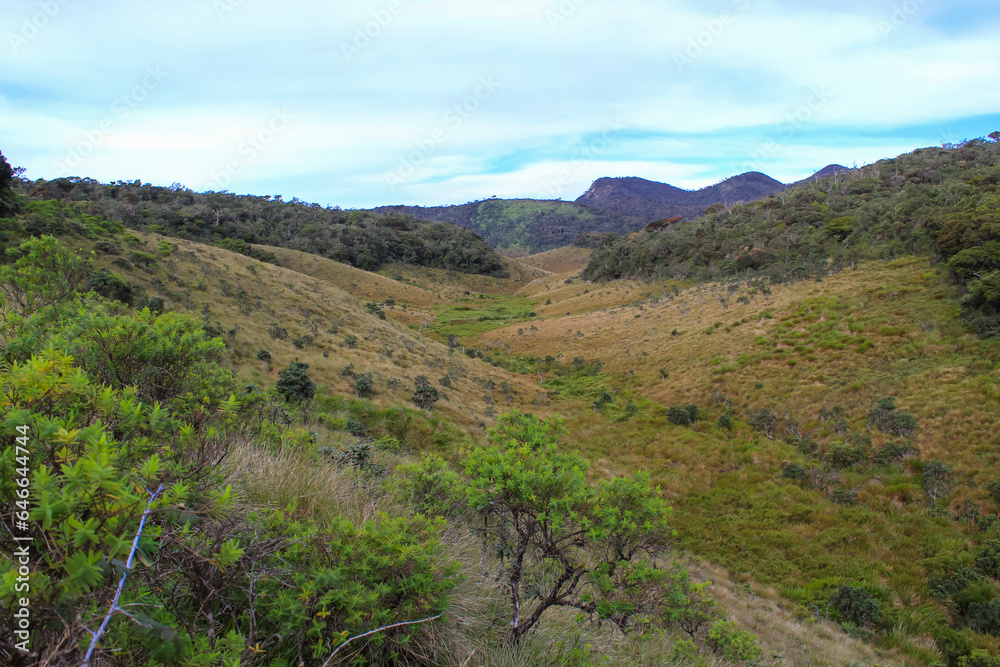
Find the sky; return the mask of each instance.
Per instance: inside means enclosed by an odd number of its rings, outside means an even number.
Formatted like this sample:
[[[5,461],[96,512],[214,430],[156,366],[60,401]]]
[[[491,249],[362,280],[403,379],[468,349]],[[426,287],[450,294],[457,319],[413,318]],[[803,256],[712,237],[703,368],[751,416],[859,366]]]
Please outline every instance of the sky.
[[[5,0],[0,7],[0,151],[30,179],[81,176],[103,181],[130,180],[244,194],[273,195],[346,208],[398,204],[445,205],[497,196],[574,200],[601,176],[637,176],[694,190],[746,171],[761,171],[786,183],[803,178],[828,164],[861,165],[923,147],[987,135],[1000,127],[1000,8],[996,0],[705,0],[282,0]]]

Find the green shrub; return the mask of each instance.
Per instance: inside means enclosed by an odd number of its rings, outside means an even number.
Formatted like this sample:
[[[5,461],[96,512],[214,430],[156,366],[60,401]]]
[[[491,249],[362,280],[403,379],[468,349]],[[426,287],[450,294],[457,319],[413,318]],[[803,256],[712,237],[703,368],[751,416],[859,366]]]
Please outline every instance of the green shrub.
[[[833,596],[831,603],[839,618],[843,622],[849,622],[861,627],[867,627],[878,624],[881,620],[882,615],[879,603],[866,589],[843,585]]]
[[[830,495],[830,500],[836,504],[847,505],[854,505],[857,499],[857,492],[851,489],[841,488],[835,488]]]
[[[788,463],[781,469],[780,478],[798,481],[804,481],[808,476],[805,468],[795,463]]]
[[[1000,578],[1000,540],[992,539],[987,541],[978,553],[976,557],[976,567],[987,576],[994,578]]]
[[[869,423],[880,430],[903,437],[908,436],[917,426],[917,421],[912,414],[898,411],[894,397],[886,397],[875,402],[869,413]]]
[[[966,619],[970,628],[975,631],[996,636],[1000,636],[1000,600],[993,598],[984,603],[978,602],[970,602],[966,614]]]
[[[276,384],[276,391],[290,402],[298,402],[312,399],[315,395],[316,385],[305,371],[310,367],[307,363],[293,362],[279,374],[279,378]]]
[[[356,336],[352,335],[347,335],[344,339],[344,345],[349,349],[355,349],[357,346],[357,340]]]
[[[372,375],[371,373],[363,373],[357,376],[354,385],[354,389],[357,395],[361,398],[367,398],[373,396],[375,393],[373,386]]]
[[[691,413],[686,408],[678,406],[671,406],[666,413],[667,420],[672,424],[680,426],[692,425]]]
[[[1000,667],[1000,657],[990,654],[986,649],[974,649],[967,655],[960,657],[957,663],[958,667]]]
[[[861,447],[842,442],[840,443],[834,443],[827,451],[824,458],[833,467],[839,469],[848,468],[863,463],[865,459],[865,450]]]
[[[728,410],[720,415],[717,421],[717,425],[721,428],[728,430],[732,430],[733,426],[732,412]]]
[[[934,638],[938,649],[944,658],[948,667],[960,667],[961,663],[961,659],[971,654],[973,650],[973,646],[969,637],[965,634],[948,627],[938,627],[934,633]]]
[[[440,395],[437,389],[431,386],[429,381],[426,376],[420,375],[415,380],[415,392],[412,398],[413,402],[419,407],[424,410],[430,410],[435,402],[439,401]]]
[[[718,653],[730,660],[753,662],[758,660],[764,653],[757,643],[755,636],[750,632],[738,630],[735,622],[719,619],[714,622],[709,631],[708,640],[709,646]]]
[[[911,445],[901,445],[891,442],[886,444],[877,452],[873,458],[874,464],[882,466],[900,462],[909,456],[914,455],[918,452],[917,448]]]
[[[402,465],[397,469],[398,474],[391,484],[393,492],[397,497],[418,512],[428,516],[454,517],[464,512],[466,501],[466,483],[458,473],[450,469],[446,461],[439,457],[425,454],[419,463]]]
[[[259,349],[256,355],[257,360],[266,362],[270,362],[272,358],[271,354],[265,349]]]
[[[287,339],[288,335],[287,330],[282,327],[278,326],[277,323],[271,323],[268,329],[268,332],[272,339],[281,340]]]
[[[936,501],[946,493],[950,485],[950,479],[951,469],[943,464],[941,461],[935,459],[928,462],[924,465],[921,475],[924,488],[931,501]]]
[[[379,319],[383,320],[387,319],[385,313],[377,303],[373,302],[369,302],[365,304],[366,310],[370,313],[378,317]]]

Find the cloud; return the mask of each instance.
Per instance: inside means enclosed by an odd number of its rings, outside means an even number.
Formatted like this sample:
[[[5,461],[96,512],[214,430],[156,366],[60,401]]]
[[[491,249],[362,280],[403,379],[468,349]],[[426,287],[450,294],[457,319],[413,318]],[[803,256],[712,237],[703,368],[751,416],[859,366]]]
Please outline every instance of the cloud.
[[[0,45],[0,139],[4,152],[33,177],[52,177],[76,152],[80,174],[105,180],[124,178],[216,189],[224,172],[229,190],[281,193],[327,204],[363,206],[392,202],[449,203],[490,196],[550,196],[554,177],[562,197],[575,198],[599,175],[634,175],[696,188],[740,171],[751,158],[784,180],[834,161],[859,163],[917,147],[956,123],[972,137],[994,130],[1000,101],[1000,44],[996,39],[1000,9],[992,3],[877,0],[808,4],[783,0],[666,1],[518,0],[473,3],[466,0],[365,0],[349,3],[284,2],[279,7],[263,0],[176,0],[170,3],[99,0],[57,3],[58,11],[38,21],[39,0],[9,0]],[[499,84],[457,123],[448,114],[476,94],[484,77]],[[258,149],[252,143],[282,109],[295,120]],[[163,81],[136,100],[151,67],[166,73]],[[611,122],[621,129],[591,150]],[[409,173],[391,188],[386,174]]]

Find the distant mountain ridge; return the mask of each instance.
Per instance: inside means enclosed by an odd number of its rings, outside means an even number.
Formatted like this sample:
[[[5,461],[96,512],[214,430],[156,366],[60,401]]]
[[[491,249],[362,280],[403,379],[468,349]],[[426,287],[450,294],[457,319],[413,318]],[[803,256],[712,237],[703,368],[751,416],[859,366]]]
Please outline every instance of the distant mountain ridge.
[[[420,219],[451,223],[475,231],[491,246],[512,255],[535,253],[571,244],[580,234],[599,233],[626,233],[641,229],[650,222],[677,217],[690,219],[699,215],[712,205],[754,201],[801,183],[850,169],[832,163],[799,183],[785,184],[760,172],[747,172],[698,190],[686,190],[667,184],[636,177],[607,177],[596,180],[585,193],[573,202],[557,200],[505,199],[494,198],[448,206],[383,206],[371,210],[381,214],[405,214]]]
[[[832,163],[799,183],[785,184],[760,172],[747,172],[724,180],[714,185],[696,190],[684,190],[671,185],[634,177],[610,178],[599,178],[575,203],[611,213],[641,218],[648,222],[680,216],[688,219],[698,216],[707,208],[716,204],[726,205],[757,200],[807,181],[828,176],[849,169]]]

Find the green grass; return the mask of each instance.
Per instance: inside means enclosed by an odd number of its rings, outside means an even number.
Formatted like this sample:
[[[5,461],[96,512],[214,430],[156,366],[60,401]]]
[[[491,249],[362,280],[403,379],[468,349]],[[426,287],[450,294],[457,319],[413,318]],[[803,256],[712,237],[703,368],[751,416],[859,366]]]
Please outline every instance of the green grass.
[[[467,339],[508,325],[532,320],[533,307],[538,303],[523,297],[517,297],[486,295],[485,298],[466,298],[435,309],[436,320],[428,327],[431,336],[445,343],[451,334],[461,339]]]

